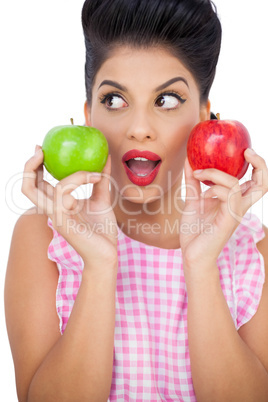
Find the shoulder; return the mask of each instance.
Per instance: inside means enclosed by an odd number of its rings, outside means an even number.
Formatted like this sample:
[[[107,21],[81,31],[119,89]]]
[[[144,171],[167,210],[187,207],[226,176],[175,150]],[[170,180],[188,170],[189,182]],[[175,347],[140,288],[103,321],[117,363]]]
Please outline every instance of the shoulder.
[[[6,274],[5,293],[6,324],[15,367],[18,393],[22,400],[27,393],[28,386],[35,371],[48,351],[60,336],[58,319],[56,311],[56,292],[58,277],[57,265],[48,259],[47,254],[48,246],[52,238],[52,231],[47,224],[47,216],[38,213],[33,208],[19,218],[14,228]]]
[[[13,231],[8,264],[8,272],[13,269],[23,268],[25,274],[35,265],[38,260],[38,266],[42,267],[42,264],[49,264],[49,261],[47,257],[47,250],[53,236],[53,231],[47,226],[48,218],[46,215],[38,213],[34,207],[33,209],[29,210],[21,216],[16,223]]]
[[[27,211],[22,215],[18,219],[15,226],[13,235],[26,235],[30,237],[38,235],[39,240],[41,237],[46,237],[46,239],[52,238],[52,233],[47,223],[49,218],[44,214],[38,212],[36,208],[32,208]]]
[[[264,262],[265,270],[265,280],[262,291],[261,299],[256,313],[249,322],[248,322],[239,329],[239,334],[248,345],[255,353],[268,372],[268,322],[267,318],[268,314],[268,228],[265,226],[263,226],[265,237],[258,241],[256,245],[263,258]]]
[[[39,281],[43,284],[53,278],[53,282],[55,282],[57,275],[57,268],[55,264],[47,258],[47,253],[48,247],[54,234],[47,224],[48,219],[46,215],[40,214],[33,208],[21,216],[18,220],[14,228],[10,249],[9,257],[6,276],[6,287],[11,287],[19,291],[18,287],[30,287],[33,280],[38,287]],[[34,288],[31,288],[31,292],[34,292]]]
[[[48,247],[54,234],[47,224],[48,219],[47,215],[39,214],[34,207],[21,216],[18,220],[14,228],[10,249],[6,275],[6,289],[5,293],[6,301],[11,302],[7,306],[12,305],[13,299],[17,299],[19,294],[23,297],[26,293],[34,299],[42,297],[42,290],[50,288],[55,288],[57,284],[58,273],[56,264],[48,259],[47,254]]]
[[[8,269],[12,266],[19,267],[17,266],[24,267],[24,270],[29,269],[38,261],[38,262],[41,267],[40,263],[49,263],[47,256],[47,249],[53,237],[53,232],[48,226],[48,218],[46,215],[38,213],[36,209],[34,208],[29,210],[21,216],[16,223],[13,232],[9,257]]]

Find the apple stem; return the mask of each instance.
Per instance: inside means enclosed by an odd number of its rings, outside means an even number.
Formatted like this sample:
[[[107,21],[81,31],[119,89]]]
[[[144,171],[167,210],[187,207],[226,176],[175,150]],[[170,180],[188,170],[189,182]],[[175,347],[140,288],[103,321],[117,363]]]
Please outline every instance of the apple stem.
[[[220,113],[218,113],[216,114],[217,120],[220,120]]]
[[[73,118],[70,118],[71,124],[74,125],[74,121]]]

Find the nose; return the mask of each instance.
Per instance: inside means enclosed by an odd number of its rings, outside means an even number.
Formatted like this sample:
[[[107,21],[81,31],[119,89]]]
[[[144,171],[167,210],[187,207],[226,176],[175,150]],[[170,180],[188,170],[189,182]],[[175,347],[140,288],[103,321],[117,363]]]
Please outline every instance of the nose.
[[[147,141],[151,141],[156,139],[156,132],[153,126],[153,124],[151,120],[150,122],[150,118],[147,113],[143,111],[144,112],[134,113],[133,112],[131,124],[128,127],[127,134],[127,138],[131,140],[135,140],[141,142]]]

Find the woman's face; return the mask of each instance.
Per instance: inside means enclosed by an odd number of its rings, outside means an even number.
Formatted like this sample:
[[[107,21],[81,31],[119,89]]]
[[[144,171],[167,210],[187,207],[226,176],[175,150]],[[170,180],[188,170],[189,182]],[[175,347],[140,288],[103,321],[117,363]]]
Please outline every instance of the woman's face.
[[[127,47],[119,47],[103,64],[96,75],[92,91],[92,103],[90,107],[85,107],[86,123],[101,130],[107,139],[112,160],[112,191],[120,195],[125,199],[138,203],[150,202],[169,191],[180,183],[186,154],[186,148],[187,140],[191,130],[199,121],[208,119],[210,114],[209,103],[200,107],[200,93],[197,85],[192,75],[179,60],[168,52],[160,48],[138,49]]]

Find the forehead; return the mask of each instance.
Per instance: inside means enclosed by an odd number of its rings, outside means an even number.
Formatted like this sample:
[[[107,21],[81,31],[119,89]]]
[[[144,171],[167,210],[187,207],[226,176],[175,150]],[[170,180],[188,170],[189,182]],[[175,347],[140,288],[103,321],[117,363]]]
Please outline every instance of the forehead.
[[[103,79],[113,79],[128,85],[140,83],[145,88],[151,85],[157,86],[163,82],[177,76],[181,76],[186,79],[189,84],[189,87],[197,90],[197,85],[190,71],[186,68],[182,62],[169,51],[161,47],[135,48],[124,46],[121,47],[117,47],[111,52],[106,60],[102,65],[96,75],[95,84],[97,88]]]

